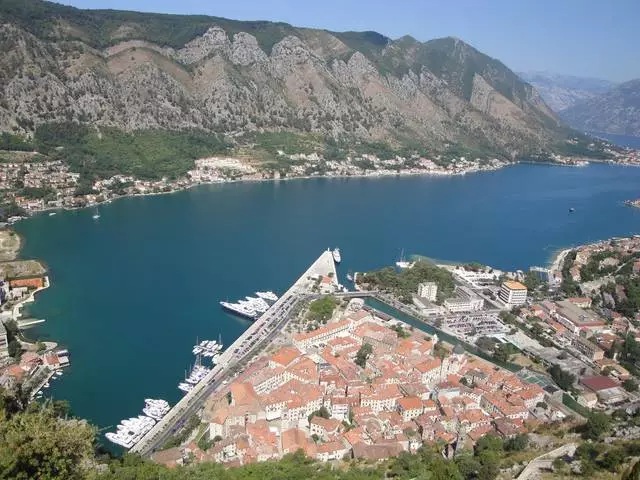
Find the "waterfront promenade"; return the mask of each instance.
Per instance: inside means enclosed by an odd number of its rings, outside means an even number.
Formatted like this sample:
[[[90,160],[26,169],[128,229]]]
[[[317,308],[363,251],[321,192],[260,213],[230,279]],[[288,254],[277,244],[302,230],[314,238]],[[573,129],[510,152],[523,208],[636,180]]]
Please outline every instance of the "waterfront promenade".
[[[224,351],[215,367],[189,392],[132,448],[131,452],[147,456],[162,446],[173,434],[177,432],[188,418],[199,410],[208,396],[221,386],[225,380],[233,371],[243,367],[253,356],[267,346],[285,327],[295,306],[302,300],[310,296],[318,276],[328,276],[337,281],[337,274],[331,251],[325,251],[320,256],[285,293],[232,344]]]

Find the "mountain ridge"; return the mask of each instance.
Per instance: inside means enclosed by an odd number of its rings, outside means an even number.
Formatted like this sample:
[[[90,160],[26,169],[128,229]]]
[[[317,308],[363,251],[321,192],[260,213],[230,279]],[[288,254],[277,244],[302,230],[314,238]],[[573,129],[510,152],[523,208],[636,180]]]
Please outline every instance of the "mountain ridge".
[[[559,112],[581,101],[598,95],[606,92],[613,88],[616,84],[607,80],[596,78],[575,76],[543,71],[533,71],[531,72],[519,72],[517,73],[522,79],[535,87],[548,105],[555,112]]]
[[[606,133],[629,136],[640,137],[640,79],[635,79],[623,83],[602,94],[577,103],[571,107],[560,112],[561,117],[568,123],[574,127],[585,131]]]
[[[4,0],[0,5],[2,42],[0,85],[7,99],[0,104],[0,130],[27,134],[44,122],[74,121],[129,131],[150,128],[178,130],[188,128],[235,135],[245,131],[293,131],[401,145],[412,144],[441,148],[450,144],[502,154],[512,158],[524,152],[539,151],[561,143],[568,131],[544,102],[537,91],[499,61],[450,36],[421,43],[408,35],[395,40],[375,32],[333,32],[262,21],[244,22],[208,16],[181,16],[107,10],[83,10],[37,0]]]

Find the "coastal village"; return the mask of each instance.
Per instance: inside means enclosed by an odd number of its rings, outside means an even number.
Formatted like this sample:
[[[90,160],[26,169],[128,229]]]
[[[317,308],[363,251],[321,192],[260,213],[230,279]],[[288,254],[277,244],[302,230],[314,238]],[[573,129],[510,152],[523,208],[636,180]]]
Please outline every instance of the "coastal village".
[[[62,375],[62,370],[70,364],[69,353],[66,349],[59,348],[55,342],[40,342],[29,340],[24,333],[29,327],[42,322],[42,320],[23,317],[23,307],[34,301],[37,293],[49,287],[49,280],[45,268],[37,261],[16,259],[20,248],[21,240],[17,234],[11,230],[3,229],[0,233],[0,388],[12,391],[18,386],[31,398],[39,398],[43,396],[42,390],[49,387],[49,383]]]
[[[193,168],[186,175],[178,178],[142,179],[129,175],[115,175],[108,178],[100,178],[88,183],[79,173],[71,171],[68,165],[60,160],[51,160],[34,152],[15,152],[15,156],[0,162],[0,187],[2,204],[14,206],[3,214],[5,220],[15,221],[27,215],[46,210],[82,208],[110,201],[121,196],[159,194],[182,190],[200,184],[211,184],[236,181],[256,181],[311,177],[315,176],[330,177],[418,175],[462,175],[475,172],[496,170],[512,163],[495,158],[468,158],[464,156],[444,157],[439,154],[430,159],[417,155],[409,157],[395,156],[389,159],[382,159],[372,154],[364,154],[339,160],[325,159],[322,154],[287,153],[278,149],[275,162],[258,162],[246,156],[214,157],[194,160]],[[629,165],[640,165],[640,160],[635,151],[612,150],[607,152],[614,157],[613,163]],[[583,166],[589,163],[579,158],[554,154],[548,161],[553,164],[567,166]]]
[[[638,341],[637,318],[627,318],[610,309],[600,309],[589,295],[569,296],[564,291],[567,258],[572,254],[588,264],[590,256],[603,251],[640,255],[640,238],[634,237],[595,244],[561,252],[550,267],[532,267],[529,272],[506,272],[479,265],[429,265],[424,260],[404,261],[381,271],[356,275],[356,292],[347,297],[332,274],[317,278],[317,291],[323,295],[299,313],[275,342],[252,358],[249,364],[207,398],[200,412],[200,428],[180,445],[151,454],[154,461],[170,466],[211,461],[233,466],[276,459],[301,450],[306,456],[321,461],[361,460],[378,461],[427,446],[436,446],[447,459],[473,448],[486,434],[500,437],[504,442],[537,437],[550,426],[565,433],[553,442],[559,454],[570,458],[579,438],[567,432],[597,411],[618,419],[637,414],[640,405],[635,361],[616,354],[614,346]],[[406,279],[412,271],[414,280],[408,300],[378,279],[390,275]],[[369,295],[419,322],[409,324],[364,302]],[[611,430],[610,440],[640,438],[638,427]],[[441,296],[443,271],[455,280],[452,292]],[[318,317],[319,303],[328,306]]]

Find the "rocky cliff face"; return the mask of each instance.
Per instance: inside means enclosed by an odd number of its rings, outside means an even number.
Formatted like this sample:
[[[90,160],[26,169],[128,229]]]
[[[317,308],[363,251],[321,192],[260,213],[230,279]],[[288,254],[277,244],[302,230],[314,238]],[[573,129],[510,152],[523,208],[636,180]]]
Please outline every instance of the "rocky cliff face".
[[[512,153],[545,146],[558,139],[559,121],[534,90],[498,61],[486,56],[459,40],[446,38],[423,43],[407,37],[394,41],[375,33],[335,33],[264,22],[238,22],[210,17],[186,17],[106,11],[85,11],[34,0],[8,0],[0,6],[0,131],[30,132],[40,123],[73,120],[130,131],[145,128],[179,129],[191,127],[232,134],[254,130],[287,130],[402,144],[407,142],[435,146],[452,143]]]
[[[587,131],[640,137],[640,78],[622,84],[606,93],[576,104],[572,107],[561,112],[562,117],[571,125],[576,128]]]

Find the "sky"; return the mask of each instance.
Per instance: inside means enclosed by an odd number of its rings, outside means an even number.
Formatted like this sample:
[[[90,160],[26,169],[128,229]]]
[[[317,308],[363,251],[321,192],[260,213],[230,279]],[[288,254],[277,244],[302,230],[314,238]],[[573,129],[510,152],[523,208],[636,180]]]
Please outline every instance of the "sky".
[[[410,35],[421,41],[444,36],[457,36],[487,54],[500,60],[514,71],[544,71],[605,79],[618,82],[640,77],[640,56],[637,32],[640,10],[640,0],[327,0],[179,0],[56,0],[61,3],[82,8],[104,8],[180,14],[205,14],[241,20],[266,20],[287,22],[295,26],[321,28],[336,31],[356,30],[373,30],[393,38]]]

